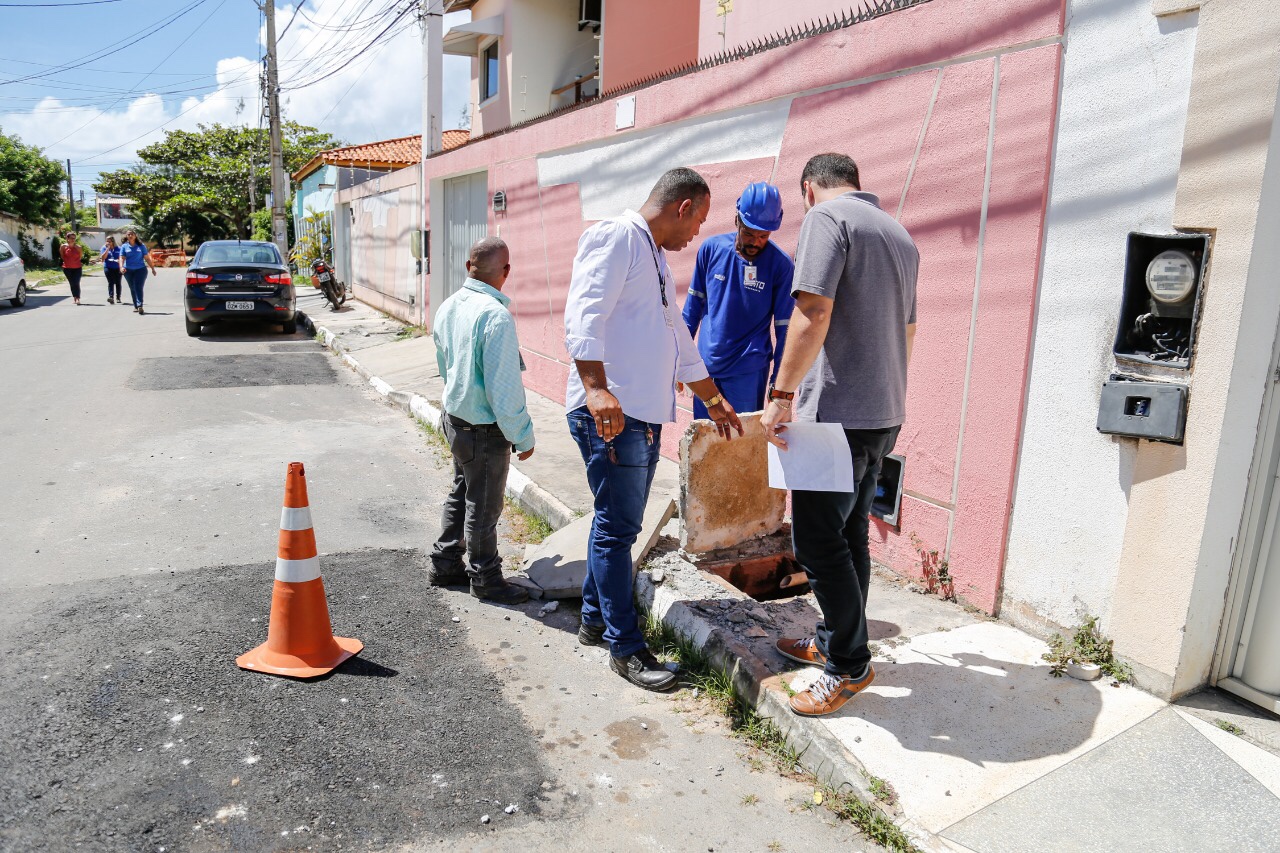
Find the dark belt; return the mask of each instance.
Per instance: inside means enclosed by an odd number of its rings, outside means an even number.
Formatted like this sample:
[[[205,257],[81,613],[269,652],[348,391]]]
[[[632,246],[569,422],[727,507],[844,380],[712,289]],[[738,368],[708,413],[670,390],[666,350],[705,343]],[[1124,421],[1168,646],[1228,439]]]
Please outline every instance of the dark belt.
[[[473,424],[446,412],[445,417],[454,428],[464,430],[472,430],[482,432],[487,432],[498,431],[500,427],[495,423],[481,424]]]

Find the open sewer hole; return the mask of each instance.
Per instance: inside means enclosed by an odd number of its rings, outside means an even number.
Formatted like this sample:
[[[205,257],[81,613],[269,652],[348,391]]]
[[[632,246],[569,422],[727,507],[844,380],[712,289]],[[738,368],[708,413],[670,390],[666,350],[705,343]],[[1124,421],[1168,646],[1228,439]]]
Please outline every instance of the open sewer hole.
[[[746,560],[733,560],[705,565],[700,568],[724,579],[736,588],[758,601],[769,601],[798,596],[807,593],[810,588],[802,567],[790,553],[784,553]]]

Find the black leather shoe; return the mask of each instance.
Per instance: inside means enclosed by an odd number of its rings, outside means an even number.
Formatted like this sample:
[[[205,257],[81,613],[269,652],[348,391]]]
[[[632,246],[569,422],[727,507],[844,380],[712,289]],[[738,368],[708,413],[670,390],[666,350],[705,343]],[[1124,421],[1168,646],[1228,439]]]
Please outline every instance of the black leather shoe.
[[[462,563],[451,566],[444,566],[431,562],[426,571],[428,583],[434,586],[458,586],[468,584],[470,579]]]
[[[508,583],[503,579],[490,584],[482,585],[478,584],[473,580],[470,586],[471,595],[479,599],[492,602],[496,604],[509,605],[524,603],[529,599],[528,590],[523,587]]]
[[[586,623],[580,623],[580,627],[577,635],[580,644],[587,646],[606,646],[603,636],[606,627],[589,625]]]
[[[678,680],[676,674],[659,662],[648,649],[643,649],[627,657],[610,657],[610,667],[633,684],[647,690],[664,691],[674,686]]]

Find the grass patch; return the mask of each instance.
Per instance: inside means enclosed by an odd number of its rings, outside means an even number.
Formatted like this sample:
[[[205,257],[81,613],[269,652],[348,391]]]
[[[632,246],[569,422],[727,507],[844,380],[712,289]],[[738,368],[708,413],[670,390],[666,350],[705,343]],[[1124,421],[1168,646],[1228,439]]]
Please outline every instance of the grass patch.
[[[917,849],[898,826],[875,807],[850,794],[818,782],[817,777],[800,766],[800,757],[773,721],[760,715],[736,694],[731,676],[716,665],[687,637],[649,614],[644,625],[646,639],[652,651],[661,658],[678,662],[683,670],[683,686],[694,688],[728,718],[733,735],[745,741],[772,761],[780,773],[813,784],[816,792],[810,807],[824,806],[841,819],[854,824],[865,837],[895,853],[919,853]],[[753,756],[747,759],[753,770],[763,769],[763,762]],[[885,791],[897,796],[887,782],[880,780]]]
[[[29,289],[57,283],[65,281],[65,277],[60,268],[52,269],[27,269],[25,273],[24,278],[27,283]]]
[[[750,806],[758,804],[760,800],[756,794],[752,793],[743,796],[741,800],[742,805],[746,806]]]
[[[1226,720],[1220,719],[1214,719],[1214,725],[1224,731],[1237,736],[1245,736],[1245,730],[1239,726]]]
[[[539,544],[554,532],[554,528],[544,519],[526,510],[510,498],[504,498],[507,518],[511,525],[511,539],[520,544]]]
[[[873,796],[879,801],[889,806],[895,805],[898,801],[898,795],[891,783],[879,777],[867,774],[869,788]]]
[[[433,425],[419,417],[414,418],[428,445],[434,451],[438,464],[452,464],[452,455],[446,439],[442,432]]]
[[[420,326],[408,325],[400,328],[394,338],[394,341],[403,341],[421,337],[429,333],[425,326]]]
[[[313,339],[317,342],[321,344],[325,344],[325,335],[321,332],[317,331],[313,336]]]

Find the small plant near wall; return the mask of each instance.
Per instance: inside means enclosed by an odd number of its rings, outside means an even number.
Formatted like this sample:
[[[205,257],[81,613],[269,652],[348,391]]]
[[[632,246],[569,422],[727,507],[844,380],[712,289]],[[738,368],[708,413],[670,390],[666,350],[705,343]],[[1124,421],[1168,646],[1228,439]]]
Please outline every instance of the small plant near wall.
[[[1073,666],[1092,668],[1097,667],[1102,673],[1111,677],[1115,683],[1129,683],[1132,679],[1132,670],[1128,665],[1114,659],[1113,641],[1103,636],[1097,627],[1098,617],[1089,616],[1075,631],[1069,641],[1057,633],[1049,640],[1050,650],[1041,657],[1050,664],[1050,675],[1061,678]]]
[[[910,536],[910,541],[920,560],[921,574],[927,594],[935,594],[949,601],[955,601],[954,580],[950,573],[948,560],[940,555],[937,549],[927,547],[917,534],[913,532]]]

